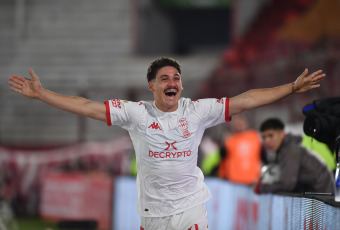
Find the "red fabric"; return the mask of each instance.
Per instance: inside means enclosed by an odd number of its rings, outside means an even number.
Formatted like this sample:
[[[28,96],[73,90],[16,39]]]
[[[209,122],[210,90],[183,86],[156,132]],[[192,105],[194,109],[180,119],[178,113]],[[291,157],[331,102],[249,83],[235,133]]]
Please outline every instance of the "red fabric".
[[[199,230],[198,225],[196,224],[192,227],[187,230]],[[192,228],[194,227],[195,229]]]
[[[229,98],[226,98],[225,109],[225,121],[227,122],[231,121],[232,117],[231,119],[231,116],[229,116]]]
[[[261,194],[260,187],[260,182],[258,181],[254,187],[254,192],[257,194]]]
[[[106,101],[105,103],[106,107],[106,111],[107,123],[108,126],[112,126],[110,115],[110,112],[109,101]]]

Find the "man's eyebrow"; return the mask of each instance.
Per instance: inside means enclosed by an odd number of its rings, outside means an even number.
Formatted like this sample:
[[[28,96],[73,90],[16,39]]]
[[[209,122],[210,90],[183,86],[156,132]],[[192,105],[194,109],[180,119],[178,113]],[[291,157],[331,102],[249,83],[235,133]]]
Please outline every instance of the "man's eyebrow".
[[[165,74],[163,75],[161,75],[160,78],[165,77],[169,77],[169,75]],[[175,76],[179,76],[180,77],[182,76],[178,73],[177,73],[175,74],[173,75]]]

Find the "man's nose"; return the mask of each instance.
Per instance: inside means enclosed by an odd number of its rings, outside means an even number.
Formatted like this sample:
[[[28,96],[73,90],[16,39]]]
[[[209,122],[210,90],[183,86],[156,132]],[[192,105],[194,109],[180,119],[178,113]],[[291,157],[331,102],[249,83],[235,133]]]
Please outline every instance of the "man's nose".
[[[174,79],[169,79],[168,84],[168,85],[175,86],[176,84],[176,83]]]
[[[264,145],[268,145],[267,146],[271,143],[270,142],[268,139],[264,139],[263,141]]]

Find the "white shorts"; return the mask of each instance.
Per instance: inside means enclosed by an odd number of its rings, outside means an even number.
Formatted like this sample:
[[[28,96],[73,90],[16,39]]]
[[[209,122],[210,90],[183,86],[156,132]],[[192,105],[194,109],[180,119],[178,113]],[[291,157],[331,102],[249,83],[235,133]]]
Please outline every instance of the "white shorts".
[[[141,225],[140,230],[207,230],[208,228],[207,212],[204,203],[193,208],[178,214],[172,216],[162,217],[141,217]]]

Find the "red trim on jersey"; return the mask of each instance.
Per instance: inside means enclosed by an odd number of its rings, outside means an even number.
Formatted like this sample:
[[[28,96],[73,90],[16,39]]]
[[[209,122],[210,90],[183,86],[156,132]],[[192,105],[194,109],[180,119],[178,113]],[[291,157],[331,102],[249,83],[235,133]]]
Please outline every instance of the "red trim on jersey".
[[[196,223],[194,226],[188,229],[189,230],[199,230],[198,225]],[[195,229],[192,228],[195,227]]]
[[[107,124],[108,126],[112,126],[111,118],[110,117],[110,112],[109,101],[105,101],[106,109]]]
[[[225,109],[225,121],[227,122],[231,121],[232,117],[230,116],[229,115],[229,98],[226,98]]]

